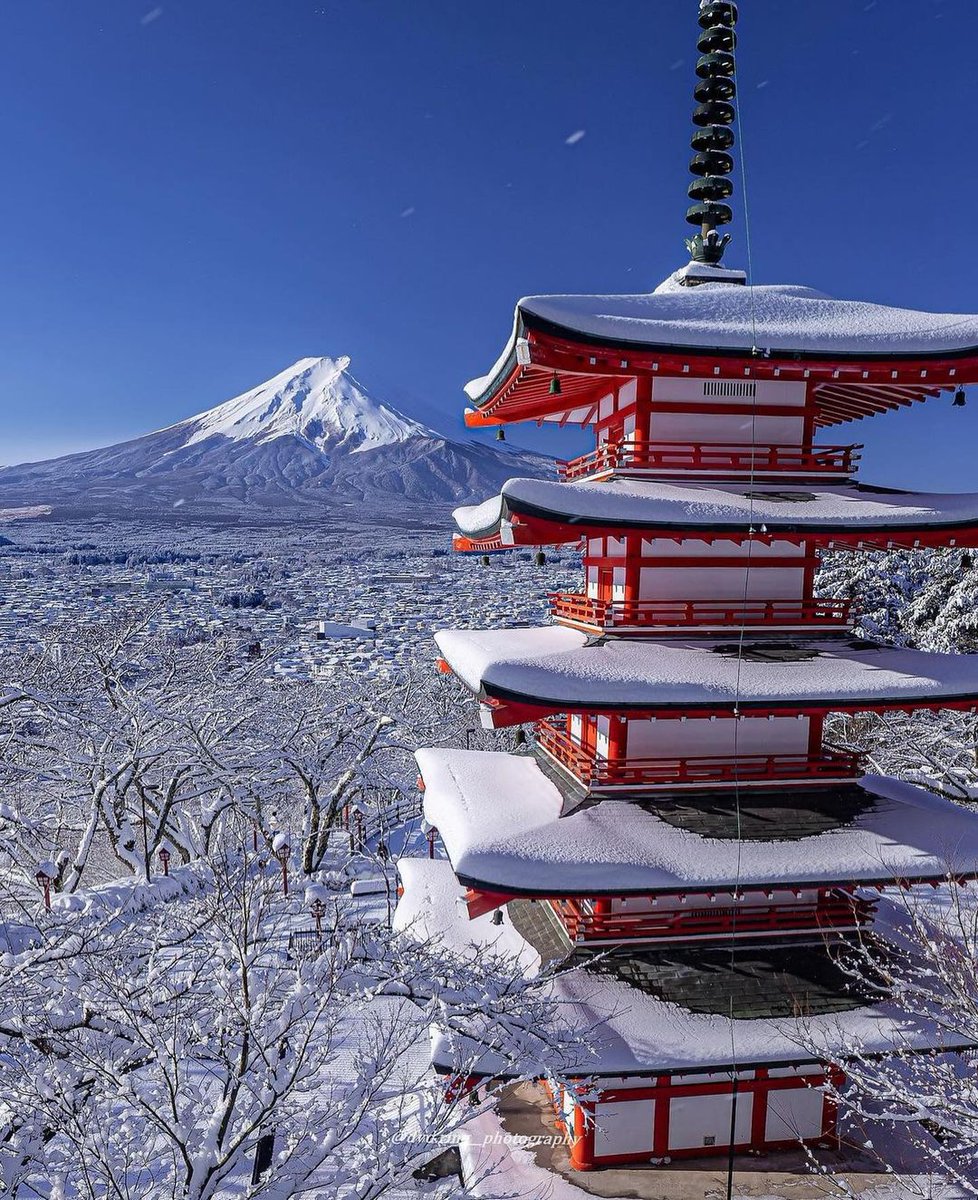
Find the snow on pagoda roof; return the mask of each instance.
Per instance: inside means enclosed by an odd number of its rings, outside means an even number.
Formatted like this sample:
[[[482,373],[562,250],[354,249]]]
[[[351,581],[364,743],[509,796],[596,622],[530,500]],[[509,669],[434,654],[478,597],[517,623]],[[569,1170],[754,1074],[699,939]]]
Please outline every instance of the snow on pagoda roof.
[[[392,926],[396,932],[412,934],[422,940],[434,938],[453,953],[471,956],[474,950],[488,949],[499,955],[512,958],[528,973],[536,971],[540,965],[540,956],[516,931],[510,921],[494,926],[489,913],[473,919],[467,918],[463,897],[450,866],[441,859],[438,865],[448,867],[447,871],[432,871],[430,860],[401,857],[396,864],[404,890],[395,910]],[[457,920],[456,907],[462,907],[463,919]]]
[[[577,1060],[566,1057],[560,1068],[565,1075],[628,1075],[717,1069],[731,1061],[731,1037],[733,1033],[736,1061],[742,1066],[823,1060],[841,1062],[856,1049],[868,1054],[891,1051],[895,1045],[920,1050],[944,1045],[940,1032],[911,1022],[891,1002],[861,1003],[854,999],[848,1009],[796,1017],[729,1018],[726,1014],[695,1012],[626,982],[617,975],[580,966],[557,975],[550,984],[563,1022],[579,1028],[588,1045]],[[396,927],[408,925],[415,934],[440,940],[451,949],[463,950],[481,939],[472,927],[494,930],[487,918],[468,923],[462,890],[446,860],[399,860],[403,892],[395,917]],[[434,1027],[433,1060],[438,1070],[497,1076],[513,1074],[513,1064]],[[524,1064],[530,1070],[540,1064]]]
[[[606,800],[561,816],[563,797],[532,756],[447,749],[421,749],[416,756],[425,784],[424,807],[427,821],[436,827],[457,875],[473,885],[501,892],[547,896],[672,892],[708,887],[747,887],[771,884],[847,883],[944,878],[948,874],[978,874],[978,814],[901,781],[869,776],[861,782],[868,804],[850,823],[811,836],[788,840],[752,841],[706,837],[670,822],[641,805],[625,800]]]
[[[745,533],[749,526],[765,525],[767,532],[839,532],[913,531],[937,528],[972,527],[978,524],[978,493],[947,494],[917,493],[860,484],[815,487],[738,483],[678,483],[626,478],[570,482],[517,478],[506,481],[501,494],[478,505],[457,508],[452,515],[463,535],[476,538],[504,531],[511,515],[518,514],[566,524],[686,530],[722,530],[728,527]]]
[[[978,349],[978,315],[929,313],[855,300],[839,300],[812,289],[793,285],[734,286],[727,282],[707,282],[694,287],[682,286],[672,275],[649,295],[548,295],[524,297],[517,304],[513,332],[501,356],[487,375],[471,381],[464,389],[471,400],[479,400],[514,356],[516,340],[530,328],[542,326],[570,338],[619,346],[752,352],[754,347],[776,355],[805,354],[839,357],[946,356]]]
[[[891,702],[901,705],[919,701],[922,707],[940,707],[940,702],[971,700],[978,697],[978,656],[932,653],[887,647],[858,638],[809,638],[787,642],[747,642],[739,659],[737,642],[710,640],[655,640],[588,639],[583,633],[557,626],[480,631],[440,630],[434,637],[449,666],[471,690],[484,696],[544,706],[551,711],[616,709],[723,708],[739,701],[741,707],[868,707]],[[796,661],[777,661],[780,646]]]

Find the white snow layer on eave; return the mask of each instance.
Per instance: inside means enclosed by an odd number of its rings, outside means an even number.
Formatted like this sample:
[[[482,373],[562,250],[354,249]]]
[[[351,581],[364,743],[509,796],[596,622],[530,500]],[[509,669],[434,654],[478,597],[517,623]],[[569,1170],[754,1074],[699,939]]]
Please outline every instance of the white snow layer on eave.
[[[836,521],[847,525],[892,526],[897,529],[908,523],[914,526],[978,520],[978,493],[945,494],[915,493],[875,494],[844,486],[789,489],[813,498],[806,500],[787,500],[777,497],[785,488],[727,484],[701,485],[630,479],[569,483],[520,478],[507,481],[500,496],[474,509],[460,509],[457,513],[492,516],[492,506],[508,501],[516,512],[523,503],[560,516],[646,523],[688,523],[705,526],[749,521],[804,525]]]
[[[615,296],[558,295],[525,297],[517,308],[569,330],[614,341],[656,345],[675,345],[701,348],[748,349],[756,345],[764,350],[859,354],[930,354],[978,347],[978,315],[928,313],[854,300],[839,300],[805,287],[786,285],[732,286],[726,283],[705,283],[695,287],[679,287],[671,279],[650,294]]]
[[[475,402],[482,396],[491,385],[496,377],[503,369],[514,350],[519,328],[520,316],[519,304],[515,311],[512,331],[501,353],[488,373],[484,376],[473,379],[464,385],[464,391],[468,398]]]
[[[563,627],[550,626],[541,628],[475,631],[469,630],[440,630],[435,635],[436,644],[456,675],[473,691],[478,691],[485,673],[499,657],[500,652],[512,653],[526,662],[538,655],[542,656],[582,648],[587,642],[586,635]],[[506,632],[505,649],[500,642],[500,632]]]
[[[684,888],[706,884],[720,886],[936,876],[978,870],[978,815],[901,781],[869,776],[862,781],[866,790],[881,798],[881,804],[857,816],[851,824],[801,839],[763,842],[725,840],[705,837],[668,823],[628,800],[608,800],[561,817],[562,796],[532,757],[450,749],[422,749],[416,755],[425,784],[425,819],[436,827],[457,873],[501,889],[570,892]]]
[[[742,703],[843,702],[867,699],[922,700],[978,696],[978,657],[882,647],[857,641],[802,639],[795,644],[818,651],[816,658],[800,662],[755,661],[715,651],[716,642],[684,640],[667,641],[609,640],[585,645],[585,635],[559,627],[481,631],[443,630],[435,638],[452,670],[474,691],[497,688],[515,695],[574,705],[655,704],[726,705],[738,697]]]
[[[540,966],[539,954],[521,936],[509,921],[495,926],[489,914],[469,920],[464,904],[464,894],[449,863],[444,860],[414,859],[402,857],[398,860],[397,867],[403,890],[394,913],[393,929],[425,941],[432,940],[448,951],[460,954],[472,954],[488,948],[500,956],[512,958],[525,973],[535,972]]]
[[[493,530],[501,523],[503,495],[497,495],[477,505],[463,506],[455,509],[452,515],[461,533],[468,536],[475,536],[487,530]],[[517,483],[521,481],[515,480],[510,482]]]
[[[795,1062],[818,1058],[838,1062],[858,1048],[867,1053],[890,1051],[896,1045],[922,1049],[942,1044],[938,1031],[914,1025],[889,1002],[825,1016],[744,1020],[731,1022],[725,1015],[698,1014],[658,999],[613,978],[575,969],[558,976],[551,985],[564,1023],[576,1025],[587,1036],[588,1050],[578,1062],[563,1063],[565,1074],[626,1074],[714,1067],[731,1060],[731,1033],[737,1062]],[[395,926],[441,940],[447,948],[470,953],[485,945],[486,930],[511,929],[511,936],[523,941],[507,921],[495,928],[488,917],[468,922],[463,893],[447,860],[400,860],[398,865],[404,890],[395,915]],[[456,1032],[447,1034],[435,1027],[432,1038],[434,1063],[443,1070],[490,1074],[513,1071],[513,1065],[497,1056],[467,1057],[476,1048],[461,1046]],[[526,1063],[525,1070],[538,1070],[539,1063]]]

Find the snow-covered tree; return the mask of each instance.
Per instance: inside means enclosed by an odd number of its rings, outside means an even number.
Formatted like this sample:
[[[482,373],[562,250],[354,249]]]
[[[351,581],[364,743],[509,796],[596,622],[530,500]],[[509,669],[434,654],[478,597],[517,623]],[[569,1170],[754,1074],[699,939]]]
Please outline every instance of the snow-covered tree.
[[[426,1035],[432,1020],[464,1033],[457,1074],[469,1074],[473,1032],[493,1054],[513,1063],[556,1061],[569,1043],[544,980],[528,980],[516,964],[487,952],[473,960],[363,922],[339,894],[328,894],[322,936],[299,952],[291,935],[303,919],[300,902],[282,897],[274,867],[250,852],[246,829],[234,855],[180,869],[168,888],[143,884],[139,907],[126,906],[121,885],[62,899],[49,914],[24,912],[24,935],[5,955],[0,1002],[0,1180],[11,1197],[124,1196],[200,1200],[237,1195],[371,1200],[406,1182],[472,1114],[471,1101],[429,1072]]]
[[[0,694],[0,857],[30,881],[42,859],[56,863],[54,889],[70,892],[108,874],[151,875],[163,846],[185,863],[210,853],[225,821],[234,813],[248,816],[255,841],[268,843],[279,830],[303,848],[302,867],[308,873],[322,865],[331,834],[353,809],[369,812],[417,796],[411,750],[422,739],[433,742],[459,738],[470,713],[452,703],[458,687],[438,677],[428,662],[386,681],[368,681],[348,671],[318,682],[281,681],[269,665],[273,646],[255,660],[241,654],[233,639],[219,638],[179,645],[153,632],[154,611],[149,611],[117,628],[64,628],[43,647],[0,660],[3,678],[19,681]]]
[[[950,878],[946,886],[927,894],[911,892],[882,904],[890,910],[886,942],[867,932],[838,957],[857,987],[897,1003],[903,1015],[904,1035],[885,1056],[864,1053],[857,1040],[850,1039],[843,1068],[847,1079],[833,1094],[841,1109],[843,1127],[864,1150],[877,1156],[886,1170],[894,1170],[889,1151],[898,1146],[903,1163],[913,1162],[919,1178],[902,1180],[902,1188],[908,1195],[978,1195],[978,1086],[975,1079],[973,1054],[961,1049],[978,1044],[978,901]],[[918,1035],[925,1032],[934,1050],[920,1052]],[[817,1054],[822,1050],[817,1038],[806,1047]],[[824,1173],[827,1169],[812,1159],[814,1168]],[[835,1191],[846,1191],[837,1180]]]

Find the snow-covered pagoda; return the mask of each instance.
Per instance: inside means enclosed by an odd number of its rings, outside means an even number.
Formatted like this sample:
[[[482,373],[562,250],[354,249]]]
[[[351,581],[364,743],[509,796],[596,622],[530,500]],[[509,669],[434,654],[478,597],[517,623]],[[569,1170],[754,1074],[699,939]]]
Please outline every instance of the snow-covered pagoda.
[[[839,963],[839,951],[856,936],[886,940],[882,889],[978,878],[978,816],[919,788],[866,773],[859,755],[831,746],[824,731],[829,713],[977,709],[978,658],[888,648],[856,634],[851,604],[819,593],[815,575],[823,550],[978,546],[978,495],[917,494],[856,481],[859,447],[837,431],[862,418],[946,395],[961,404],[961,386],[978,381],[978,316],[932,314],[837,299],[797,286],[757,286],[723,264],[735,121],[735,4],[704,1],[700,7],[689,263],[645,296],[535,296],[518,302],[512,335],[490,373],[468,385],[467,425],[477,428],[533,421],[592,428],[596,449],[559,467],[561,480],[512,479],[495,499],[456,511],[458,549],[483,553],[515,546],[580,545],[583,556],[583,589],[551,596],[553,623],[541,628],[442,631],[437,638],[442,663],[477,697],[488,729],[535,723],[533,752],[512,754],[429,748],[419,751],[426,819],[439,833],[447,859],[401,862],[404,893],[397,918],[465,946],[498,934],[500,917],[529,964],[565,962],[554,988],[591,1034],[591,1052],[563,1071],[551,1097],[576,1168],[833,1141],[837,1113],[820,1084],[843,1079],[848,1051],[950,1048],[937,1032],[912,1025],[882,992],[859,989]],[[453,1070],[452,1047],[435,1033],[435,1066]],[[476,1077],[506,1072],[488,1057],[471,1068]]]

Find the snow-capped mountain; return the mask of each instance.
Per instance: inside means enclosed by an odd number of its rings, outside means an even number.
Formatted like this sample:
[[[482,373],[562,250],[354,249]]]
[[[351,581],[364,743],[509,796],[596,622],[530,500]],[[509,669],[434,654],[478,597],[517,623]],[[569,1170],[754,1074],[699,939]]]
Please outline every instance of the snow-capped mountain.
[[[343,448],[351,452],[370,450],[418,436],[438,437],[436,433],[369,398],[347,372],[351,360],[346,356],[336,359],[304,358],[261,385],[181,425],[196,427],[187,441],[188,446],[218,435],[234,441],[268,442],[283,437],[293,437],[321,451]]]
[[[182,510],[182,514],[231,515],[245,508],[256,514],[282,518],[311,508],[413,509],[485,498],[513,475],[547,475],[553,466],[539,455],[453,440],[373,399],[348,372],[349,358],[304,358],[264,383],[201,414],[134,440],[47,461],[0,469],[0,503],[13,506],[47,504],[64,514]]]

